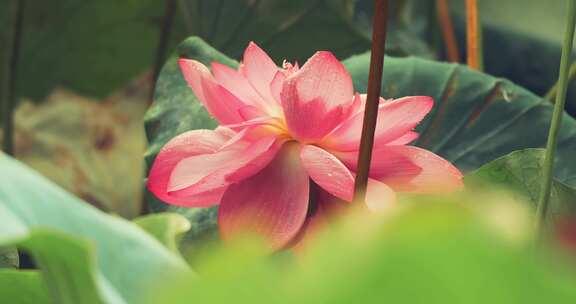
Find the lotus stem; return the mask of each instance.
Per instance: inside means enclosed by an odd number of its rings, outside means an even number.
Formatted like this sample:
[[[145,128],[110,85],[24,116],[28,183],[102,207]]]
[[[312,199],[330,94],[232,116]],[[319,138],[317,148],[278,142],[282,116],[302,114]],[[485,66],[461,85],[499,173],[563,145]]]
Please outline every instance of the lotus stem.
[[[543,176],[541,189],[538,202],[536,224],[536,231],[538,235],[542,235],[544,230],[544,222],[547,214],[551,191],[555,155],[559,131],[561,126],[562,117],[565,104],[569,74],[568,72],[569,60],[571,53],[573,44],[574,30],[576,23],[576,0],[568,0],[567,6],[568,18],[565,30],[559,71],[558,84],[558,92],[556,96],[555,104],[548,136],[546,150],[543,167]]]
[[[460,56],[455,34],[454,28],[450,14],[448,5],[446,0],[437,0],[436,4],[438,17],[441,26],[443,39],[447,58],[449,62],[459,62]]]
[[[481,25],[479,19],[478,11],[477,0],[466,0],[466,6],[467,46],[467,63],[470,68],[482,71],[483,69],[483,61],[482,40]]]
[[[551,103],[555,103],[555,99],[557,94],[559,84],[557,81],[553,86],[546,94],[543,99],[550,101]],[[576,62],[573,62],[570,66],[568,74],[568,84],[572,82],[572,81],[576,76]]]
[[[375,0],[375,12],[373,22],[373,27],[369,79],[368,83],[367,94],[359,152],[357,175],[355,181],[355,188],[353,201],[361,202],[365,202],[373,145],[375,130],[377,119],[383,68],[389,6],[388,0]]]

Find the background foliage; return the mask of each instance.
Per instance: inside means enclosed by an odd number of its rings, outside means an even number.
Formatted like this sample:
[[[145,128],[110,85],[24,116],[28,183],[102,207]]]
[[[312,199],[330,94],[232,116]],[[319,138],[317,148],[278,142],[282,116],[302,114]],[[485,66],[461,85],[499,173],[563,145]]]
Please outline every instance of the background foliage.
[[[403,198],[403,209],[386,219],[372,218],[360,213],[329,230],[320,243],[308,249],[306,255],[287,253],[269,258],[256,241],[225,248],[214,245],[216,209],[189,209],[169,207],[143,191],[144,161],[149,166],[164,142],[188,129],[211,128],[216,125],[186,86],[174,61],[179,56],[236,66],[247,43],[252,39],[268,51],[279,65],[285,59],[301,63],[316,50],[332,50],[352,74],[356,91],[366,92],[372,0],[188,0],[166,1],[148,0],[50,1],[26,1],[21,49],[17,64],[16,159],[0,154],[0,302],[7,298],[16,303],[106,303],[271,302],[285,303],[418,302],[572,303],[575,299],[574,258],[557,249],[575,236],[575,228],[560,236],[560,223],[574,221],[576,196],[576,121],[569,115],[576,113],[576,84],[571,83],[560,141],[548,229],[552,241],[535,255],[531,247],[531,217],[539,186],[541,150],[544,144],[552,105],[540,98],[556,81],[564,10],[561,2],[479,0],[484,29],[486,73],[473,71],[461,65],[446,63],[433,1],[394,1],[383,84],[383,96],[430,95],[437,101],[433,111],[419,128],[422,135],[417,144],[443,155],[465,171],[468,191],[448,198]],[[461,56],[465,58],[462,1],[450,0]],[[7,8],[13,0],[0,0],[0,42],[3,46],[12,19]],[[31,255],[37,269],[19,271],[16,248]],[[149,75],[166,60],[156,86],[153,103],[144,117],[155,80]],[[159,44],[161,27],[171,29],[165,44]],[[157,213],[130,221],[148,208]],[[491,193],[495,186],[509,194]],[[0,48],[0,58],[4,58],[6,48]]]

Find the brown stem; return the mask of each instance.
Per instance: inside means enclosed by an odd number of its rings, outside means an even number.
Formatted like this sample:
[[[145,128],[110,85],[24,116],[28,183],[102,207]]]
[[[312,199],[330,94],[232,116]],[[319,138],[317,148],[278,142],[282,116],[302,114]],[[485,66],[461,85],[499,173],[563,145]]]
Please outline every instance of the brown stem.
[[[449,62],[459,62],[460,57],[455,34],[454,28],[450,14],[448,5],[446,0],[437,0],[436,4],[438,17],[442,30],[442,34],[445,47],[446,55]]]
[[[479,19],[478,13],[477,0],[466,0],[467,40],[467,62],[470,68],[478,70],[482,70],[482,61],[481,38]]]
[[[388,0],[375,0],[375,10],[373,22],[372,44],[371,51],[370,67],[366,101],[358,162],[357,175],[355,181],[354,201],[365,202],[367,184],[372,154],[374,136],[377,119],[383,68],[387,27],[388,11],[389,9]]]

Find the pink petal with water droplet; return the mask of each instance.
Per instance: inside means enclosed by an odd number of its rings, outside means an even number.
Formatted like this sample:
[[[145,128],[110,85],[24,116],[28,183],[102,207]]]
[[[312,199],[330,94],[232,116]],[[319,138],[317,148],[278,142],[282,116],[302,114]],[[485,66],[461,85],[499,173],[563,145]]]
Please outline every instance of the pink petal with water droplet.
[[[377,124],[375,130],[375,134],[374,141],[375,145],[384,145],[399,139],[404,136],[413,136],[405,134],[412,131],[431,109],[433,105],[433,101],[430,97],[424,96],[413,96],[396,99],[391,101],[381,100],[379,107]],[[323,140],[322,145],[331,149],[342,151],[351,151],[358,150],[361,136],[364,113],[362,110],[344,122]]]
[[[332,195],[347,201],[351,201],[353,196],[354,188],[354,178],[349,169],[343,164],[333,155],[326,151],[318,147],[311,145],[307,145],[302,148],[300,156],[303,165],[311,179],[317,184]]]
[[[286,74],[282,71],[278,71],[270,84],[271,94],[280,105],[281,99],[281,92],[283,85],[284,80],[286,79]]]
[[[168,185],[168,191],[170,195],[175,197],[190,196],[199,193],[226,186],[239,181],[257,173],[271,161],[281,146],[281,142],[277,141],[275,137],[266,137],[252,142],[247,142],[243,140],[236,139],[232,139],[233,143],[211,154],[198,155],[185,158],[178,162],[172,171]],[[251,135],[246,132],[246,136]]]
[[[203,64],[197,61],[188,59],[180,59],[179,64],[186,81],[196,96],[212,116],[216,118],[220,123],[225,124],[238,123],[244,120],[240,114],[238,109],[248,106],[223,87],[217,83],[208,70]]]
[[[303,147],[300,157],[306,171],[312,180],[327,192],[339,198],[349,202],[353,199],[355,175],[337,158],[328,152],[316,146],[307,145]],[[366,205],[370,210],[379,212],[386,210],[395,205],[396,200],[394,191],[384,183],[373,179],[369,179],[366,196]]]
[[[377,149],[383,145],[381,144],[393,146],[394,145],[406,145],[411,143],[414,141],[419,138],[419,133],[413,131],[409,131],[400,137],[389,142],[385,143],[377,142],[374,148]]]
[[[279,104],[276,100],[269,98],[265,98],[259,94],[249,80],[241,73],[225,65],[215,62],[212,65],[212,71],[217,82],[247,105],[250,105],[251,118],[257,117],[263,115],[269,115],[272,110],[280,107]]]
[[[272,250],[280,249],[287,245],[299,232],[305,220],[308,208],[309,180],[298,159],[298,146],[293,144],[287,144],[271,163],[257,174],[243,181],[229,186],[222,199],[218,215],[218,221],[221,237],[226,240],[247,234],[253,234],[263,238]]]
[[[383,182],[390,186],[397,191],[404,191],[422,193],[438,193],[454,191],[462,187],[462,173],[453,165],[448,161],[433,153],[422,148],[411,146],[385,146],[374,150],[372,160],[370,172],[370,177]],[[345,153],[337,153],[338,156],[352,171],[356,171],[358,152],[347,152]]]
[[[334,129],[349,113],[354,101],[352,82],[350,76],[341,63],[330,52],[318,52],[305,63],[303,67],[284,80],[280,96],[287,126],[292,136],[303,142],[314,142],[319,140]]]
[[[194,130],[183,133],[169,141],[161,150],[157,156],[153,164],[148,177],[147,186],[148,190],[152,193],[159,199],[167,203],[180,206],[195,207],[203,207],[218,204],[226,187],[215,188],[210,191],[201,193],[191,196],[174,197],[168,194],[168,185],[171,173],[178,162],[185,158],[197,155],[202,155],[214,153],[229,139],[232,134],[227,130],[223,129],[217,131],[205,130]]]
[[[263,99],[269,102],[273,102],[274,100],[270,90],[270,85],[276,73],[279,69],[269,56],[257,45],[254,42],[250,42],[244,53],[242,65],[240,70]]]

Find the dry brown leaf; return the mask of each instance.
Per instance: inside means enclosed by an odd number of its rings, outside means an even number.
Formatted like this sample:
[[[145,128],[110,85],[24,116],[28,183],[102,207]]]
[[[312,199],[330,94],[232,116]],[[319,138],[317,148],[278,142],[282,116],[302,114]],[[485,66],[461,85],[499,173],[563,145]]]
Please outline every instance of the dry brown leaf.
[[[35,104],[29,101],[22,102],[15,112],[15,154],[17,158],[64,188],[99,208],[129,218],[137,216],[141,212],[144,165],[142,156],[145,149],[145,138],[142,120],[146,107],[151,83],[150,76],[146,75],[115,93],[104,101],[96,100],[78,95],[63,89],[56,89],[43,103]]]

